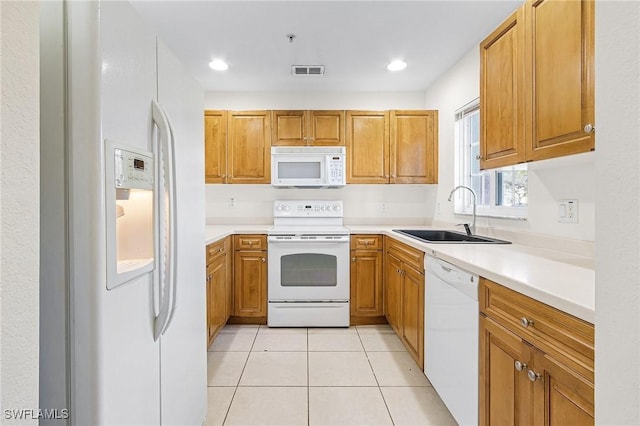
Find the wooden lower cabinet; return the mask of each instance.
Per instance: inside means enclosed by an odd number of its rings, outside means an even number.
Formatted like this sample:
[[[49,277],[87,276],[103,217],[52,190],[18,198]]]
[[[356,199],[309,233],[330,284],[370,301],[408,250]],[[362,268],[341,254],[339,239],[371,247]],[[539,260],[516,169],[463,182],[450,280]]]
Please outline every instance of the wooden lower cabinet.
[[[403,271],[402,302],[402,339],[409,352],[422,369],[424,365],[424,299],[424,275],[410,267],[404,266]]]
[[[407,245],[390,238],[385,238],[384,275],[385,317],[420,368],[423,369],[424,361],[424,253]]]
[[[594,379],[593,370],[594,326],[549,306],[482,278],[479,287],[480,311],[480,334],[479,338],[480,378],[479,424],[484,426],[495,425],[594,425]]]
[[[594,425],[594,384],[542,351],[536,349],[534,357],[534,371],[536,379],[534,386],[534,398],[533,425]]]
[[[234,253],[234,304],[233,315],[237,317],[247,317],[251,318],[260,317],[266,317],[267,313],[267,250],[236,250]],[[266,247],[266,237],[263,235],[254,237],[260,241],[259,246]],[[241,238],[247,239],[249,236],[236,236],[236,242]],[[236,243],[235,247],[239,247]]]
[[[392,255],[386,253],[385,262],[385,316],[389,324],[398,336],[402,336],[402,293],[403,281],[401,273],[402,262]]]
[[[227,238],[218,242],[208,245],[206,250],[207,254],[206,280],[207,328],[207,341],[210,346],[219,331],[226,323],[231,313],[230,305],[231,289],[231,240],[228,236]]]
[[[351,235],[350,294],[350,307],[351,325],[357,325],[387,323],[384,318],[383,293],[383,270],[382,235]]]
[[[528,379],[526,367],[531,364],[533,355],[533,348],[522,339],[490,319],[481,315],[479,342],[480,347],[479,374],[479,399],[480,417],[479,422],[480,426],[501,425],[526,425],[532,423],[533,393],[533,383]],[[523,365],[523,371],[518,371],[515,367],[517,361]]]

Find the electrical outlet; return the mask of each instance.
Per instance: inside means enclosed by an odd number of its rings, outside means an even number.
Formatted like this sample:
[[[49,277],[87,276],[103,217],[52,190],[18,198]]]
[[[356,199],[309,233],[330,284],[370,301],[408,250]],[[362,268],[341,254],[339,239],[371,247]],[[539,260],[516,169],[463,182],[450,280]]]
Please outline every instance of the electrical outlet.
[[[235,208],[236,204],[235,197],[230,197],[228,201],[228,204],[230,208]]]
[[[563,223],[578,223],[578,199],[566,199],[564,200],[560,200],[558,206],[558,222]]]

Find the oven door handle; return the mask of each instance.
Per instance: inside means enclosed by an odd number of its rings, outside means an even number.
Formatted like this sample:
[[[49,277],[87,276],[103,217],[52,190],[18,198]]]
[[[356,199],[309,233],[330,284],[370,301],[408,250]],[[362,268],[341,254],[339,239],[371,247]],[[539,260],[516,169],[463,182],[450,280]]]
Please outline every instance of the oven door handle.
[[[350,239],[350,235],[332,236],[302,236],[297,235],[293,236],[268,236],[268,242],[273,243],[349,243]]]

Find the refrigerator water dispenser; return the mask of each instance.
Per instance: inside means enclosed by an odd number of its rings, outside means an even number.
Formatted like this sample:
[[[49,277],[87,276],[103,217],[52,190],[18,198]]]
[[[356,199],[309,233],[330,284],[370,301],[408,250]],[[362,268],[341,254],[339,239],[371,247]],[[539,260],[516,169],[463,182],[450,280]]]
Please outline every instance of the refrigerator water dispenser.
[[[106,176],[106,230],[107,252],[107,289],[113,289],[153,270],[155,254],[154,235],[154,197],[155,181],[153,153],[118,144],[110,140],[106,140],[105,170]]]

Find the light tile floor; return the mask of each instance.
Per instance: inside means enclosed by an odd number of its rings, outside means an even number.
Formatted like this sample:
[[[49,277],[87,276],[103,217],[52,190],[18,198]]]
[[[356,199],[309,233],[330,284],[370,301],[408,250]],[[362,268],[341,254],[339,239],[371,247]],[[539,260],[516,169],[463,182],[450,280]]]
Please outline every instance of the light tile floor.
[[[206,425],[343,425],[347,426],[408,425],[456,425],[455,421],[428,381],[389,326],[359,326],[346,329],[292,328],[273,328],[251,325],[229,325],[221,330],[208,352],[208,413]]]

